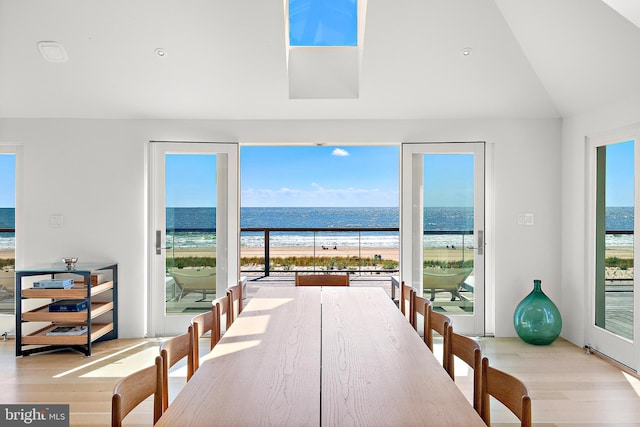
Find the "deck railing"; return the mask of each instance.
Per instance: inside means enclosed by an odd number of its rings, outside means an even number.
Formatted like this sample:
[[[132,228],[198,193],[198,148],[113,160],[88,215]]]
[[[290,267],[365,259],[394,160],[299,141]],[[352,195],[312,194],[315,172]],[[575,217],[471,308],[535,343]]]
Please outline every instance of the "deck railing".
[[[394,273],[398,271],[398,259],[385,259],[376,254],[369,256],[363,255],[362,239],[368,233],[386,233],[398,235],[399,227],[385,227],[313,228],[279,227],[273,228],[247,227],[241,229],[241,235],[252,233],[264,242],[264,261],[263,268],[241,268],[242,273],[262,273],[266,276],[275,271],[292,273],[299,272],[335,270],[348,271],[354,273]],[[272,260],[279,257],[271,255],[276,248],[272,243],[272,237],[278,233],[287,234],[307,235],[305,241],[298,246],[292,245],[278,247],[286,247],[297,258],[305,257],[311,259],[311,265],[305,265],[303,269],[296,265],[284,266],[280,269],[272,269]],[[340,253],[332,253],[333,249],[338,247],[330,243],[331,237],[339,234],[351,236],[353,241],[347,245],[356,252]],[[349,263],[340,265],[332,264],[331,258],[349,258]],[[395,249],[399,251],[397,247],[384,247],[384,249]],[[369,246],[370,248],[375,249],[377,247]],[[243,257],[241,247],[241,259]],[[383,250],[382,246],[377,248]]]

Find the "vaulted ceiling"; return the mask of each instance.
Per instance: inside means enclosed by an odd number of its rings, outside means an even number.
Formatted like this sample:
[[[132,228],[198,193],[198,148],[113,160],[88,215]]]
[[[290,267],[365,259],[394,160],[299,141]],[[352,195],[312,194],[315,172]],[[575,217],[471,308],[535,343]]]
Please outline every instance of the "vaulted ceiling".
[[[363,0],[365,25],[357,60],[357,97],[334,99],[291,99],[290,74],[285,32],[285,0],[0,0],[0,117],[11,118],[304,119],[546,118],[565,117],[625,98],[640,95],[640,28],[633,23],[638,7],[636,0]],[[61,63],[45,62],[36,45],[41,41],[57,41],[65,48],[69,60]],[[310,79],[321,87],[328,74],[320,72]],[[167,51],[163,58],[155,54],[157,48]],[[461,55],[464,48],[471,48],[471,55]]]

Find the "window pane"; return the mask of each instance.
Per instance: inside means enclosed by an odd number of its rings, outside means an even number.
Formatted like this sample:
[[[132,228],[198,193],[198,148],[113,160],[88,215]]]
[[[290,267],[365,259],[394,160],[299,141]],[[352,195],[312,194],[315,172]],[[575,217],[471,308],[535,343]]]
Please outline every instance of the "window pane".
[[[289,0],[289,18],[290,46],[357,46],[357,5],[356,0]]]
[[[9,314],[14,314],[14,308],[15,244],[15,162],[16,156],[13,154],[0,154],[0,231],[0,251],[0,313]]]
[[[474,309],[473,254],[474,235],[474,156],[470,154],[429,154],[424,156],[424,233],[423,242],[424,260],[423,283],[424,297],[431,299],[434,310],[445,311],[454,314],[472,314]]]
[[[211,301],[216,298],[216,156],[208,154],[167,154],[166,159],[166,262],[167,266],[166,283],[166,313],[204,312],[211,309]]]
[[[634,248],[634,140],[598,147],[597,152],[596,238],[596,325],[625,338],[633,339],[633,294],[634,272],[633,268]]]

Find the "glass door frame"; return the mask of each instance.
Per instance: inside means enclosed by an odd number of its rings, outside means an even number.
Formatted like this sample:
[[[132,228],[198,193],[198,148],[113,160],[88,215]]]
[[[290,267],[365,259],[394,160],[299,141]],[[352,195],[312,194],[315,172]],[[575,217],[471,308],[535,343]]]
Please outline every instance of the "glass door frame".
[[[14,238],[15,242],[14,253],[14,272],[22,268],[23,264],[23,244],[21,246],[23,225],[22,204],[23,193],[22,189],[23,183],[23,168],[22,164],[23,160],[23,146],[20,144],[0,144],[0,154],[14,156],[14,177],[15,207],[14,216],[15,220],[14,225]],[[11,335],[15,335],[15,306],[16,284],[14,279],[14,287],[13,308],[12,313],[4,312],[5,315],[0,317],[0,327],[3,331],[7,331]]]
[[[165,315],[165,290],[166,250],[161,247],[161,254],[157,255],[156,231],[161,230],[160,242],[164,245],[166,240],[165,167],[165,154],[209,154],[216,155],[216,196],[216,295],[225,295],[228,287],[238,284],[240,271],[239,262],[240,232],[239,219],[239,144],[235,143],[155,141],[148,143],[148,207],[148,243],[147,248],[149,272],[148,299],[148,336],[176,335],[186,332],[194,313]],[[153,286],[159,283],[163,286]]]
[[[23,176],[22,172],[23,168],[22,164],[23,154],[23,146],[20,144],[0,144],[0,153],[15,155],[15,243],[15,270],[22,268],[23,252],[22,244],[20,245],[22,230],[22,188]]]
[[[597,148],[604,146],[629,141],[634,141],[634,231],[639,229],[640,219],[638,207],[640,202],[640,126],[635,126],[630,128],[622,129],[604,134],[586,138],[587,180],[587,205],[585,210],[587,214],[587,243],[585,248],[586,284],[586,307],[588,311],[585,316],[585,331],[586,343],[590,348],[611,358],[635,371],[640,367],[640,326],[637,321],[640,310],[640,298],[637,297],[636,286],[637,278],[634,274],[633,313],[633,340],[622,337],[602,327],[596,325],[596,307],[597,293],[595,289],[597,276],[596,242],[597,216],[597,174],[599,169],[598,165]],[[634,233],[633,241],[634,253],[634,271],[640,271],[640,258],[636,254],[635,248],[640,248],[640,233]]]
[[[474,154],[474,160],[474,309],[473,315],[453,315],[457,333],[468,335],[482,335],[486,334],[485,299],[485,258],[487,251],[486,237],[478,241],[479,230],[486,236],[486,179],[485,175],[486,165],[486,144],[482,142],[466,142],[464,143],[402,143],[401,148],[401,196],[400,263],[400,279],[417,290],[423,289],[423,192],[423,159],[425,154]],[[476,250],[479,246],[483,247],[481,251]]]

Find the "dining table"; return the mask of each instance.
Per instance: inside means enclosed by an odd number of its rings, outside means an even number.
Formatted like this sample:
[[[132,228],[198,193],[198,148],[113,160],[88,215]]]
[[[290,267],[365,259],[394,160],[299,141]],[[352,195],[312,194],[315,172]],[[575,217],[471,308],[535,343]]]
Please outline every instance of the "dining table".
[[[171,403],[156,425],[161,426],[475,426],[485,425],[472,406],[385,291],[378,287],[346,287],[311,286],[307,287],[264,287],[259,290],[228,329],[218,343],[202,360],[199,368]]]

